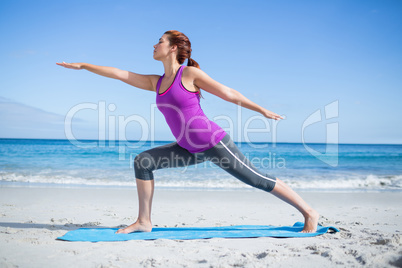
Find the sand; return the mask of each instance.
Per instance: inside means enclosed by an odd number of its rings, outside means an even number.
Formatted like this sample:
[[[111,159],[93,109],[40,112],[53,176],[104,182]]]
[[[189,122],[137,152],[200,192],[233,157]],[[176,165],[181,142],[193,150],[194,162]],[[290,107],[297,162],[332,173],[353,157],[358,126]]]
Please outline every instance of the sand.
[[[394,267],[402,267],[401,218],[402,214],[401,203],[402,192],[357,192],[353,193],[313,192],[299,192],[302,197],[322,215],[319,223],[336,227],[342,231],[309,238],[256,238],[226,239],[220,238],[197,240],[167,240],[112,242],[66,242],[55,239],[68,231],[83,227],[117,227],[123,224],[130,224],[135,220],[137,212],[136,188],[107,188],[25,187],[3,186],[0,189],[0,267],[268,267]],[[160,227],[187,226],[197,227],[247,224],[254,225],[290,225],[303,219],[295,209],[269,194],[258,190],[225,192],[221,191],[194,191],[164,190],[156,188],[153,209],[153,224]]]

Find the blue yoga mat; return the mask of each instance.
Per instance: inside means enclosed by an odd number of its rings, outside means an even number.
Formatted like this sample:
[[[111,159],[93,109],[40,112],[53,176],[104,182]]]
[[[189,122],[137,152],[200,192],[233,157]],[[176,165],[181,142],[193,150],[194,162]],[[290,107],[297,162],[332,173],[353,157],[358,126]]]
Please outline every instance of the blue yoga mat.
[[[117,228],[82,228],[67,232],[64,236],[57,238],[58,240],[73,241],[99,242],[116,241],[139,240],[171,239],[178,240],[205,239],[210,238],[243,238],[266,237],[280,237],[284,238],[297,237],[311,237],[323,234],[330,230],[336,232],[340,231],[334,227],[328,227],[318,226],[317,232],[313,233],[300,233],[304,225],[302,222],[297,222],[292,226],[285,226],[281,227],[273,226],[265,226],[245,225],[235,226],[213,227],[193,227],[189,228],[185,227],[169,228],[153,228],[151,232],[136,232],[128,234],[116,234]]]

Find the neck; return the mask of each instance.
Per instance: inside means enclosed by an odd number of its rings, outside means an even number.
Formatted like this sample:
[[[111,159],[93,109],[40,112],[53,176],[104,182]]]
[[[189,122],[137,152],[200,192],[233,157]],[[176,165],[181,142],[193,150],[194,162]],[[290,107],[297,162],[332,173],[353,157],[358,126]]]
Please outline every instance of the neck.
[[[175,76],[180,66],[180,65],[176,59],[169,58],[164,61],[163,61],[165,77],[168,77]]]

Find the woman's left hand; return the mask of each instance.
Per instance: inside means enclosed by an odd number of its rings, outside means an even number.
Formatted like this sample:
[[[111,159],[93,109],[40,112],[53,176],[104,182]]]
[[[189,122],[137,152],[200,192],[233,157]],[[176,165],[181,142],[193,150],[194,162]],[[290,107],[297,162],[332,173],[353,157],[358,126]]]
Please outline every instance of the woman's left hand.
[[[277,120],[283,119],[283,117],[275,113],[268,110],[264,109],[265,110],[261,113],[264,117],[272,119]]]
[[[83,69],[83,63],[67,63],[63,61],[62,63],[56,63],[57,65],[62,66],[66,68],[77,70],[79,70]]]

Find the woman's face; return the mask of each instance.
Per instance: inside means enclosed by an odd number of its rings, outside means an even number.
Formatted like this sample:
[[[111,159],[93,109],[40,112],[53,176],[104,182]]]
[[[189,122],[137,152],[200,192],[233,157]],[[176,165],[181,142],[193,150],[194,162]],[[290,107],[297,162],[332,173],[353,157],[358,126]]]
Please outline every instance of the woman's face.
[[[152,46],[154,47],[153,58],[156,60],[160,60],[164,58],[169,54],[171,47],[168,40],[167,35],[164,34],[159,40],[159,41],[156,45]]]

